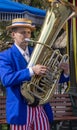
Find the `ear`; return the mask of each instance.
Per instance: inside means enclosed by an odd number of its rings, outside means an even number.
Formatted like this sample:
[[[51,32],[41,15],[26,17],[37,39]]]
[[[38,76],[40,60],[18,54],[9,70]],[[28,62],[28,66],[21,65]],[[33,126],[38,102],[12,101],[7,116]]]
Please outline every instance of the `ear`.
[[[14,39],[15,34],[13,31],[11,34],[12,39],[13,37]]]

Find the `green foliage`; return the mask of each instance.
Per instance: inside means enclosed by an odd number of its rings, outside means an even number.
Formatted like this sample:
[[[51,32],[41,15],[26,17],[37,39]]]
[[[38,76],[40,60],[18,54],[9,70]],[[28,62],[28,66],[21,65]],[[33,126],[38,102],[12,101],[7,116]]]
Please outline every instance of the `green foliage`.
[[[48,0],[13,0],[11,1],[16,1],[22,3],[35,7],[43,9],[46,9],[48,4]]]
[[[6,124],[2,124],[2,126],[0,130],[8,130],[8,125]],[[10,130],[10,129],[9,128],[9,130]]]
[[[6,30],[6,26],[7,26],[9,22],[2,21],[1,23],[0,21],[0,41],[1,39],[4,43],[5,42],[11,39],[10,35],[8,34]]]
[[[6,31],[6,26],[9,26],[7,25],[11,23],[9,22],[3,21],[1,22],[0,23],[0,51],[4,50],[4,49],[8,48],[7,42],[8,43],[12,41],[12,40],[9,33]]]

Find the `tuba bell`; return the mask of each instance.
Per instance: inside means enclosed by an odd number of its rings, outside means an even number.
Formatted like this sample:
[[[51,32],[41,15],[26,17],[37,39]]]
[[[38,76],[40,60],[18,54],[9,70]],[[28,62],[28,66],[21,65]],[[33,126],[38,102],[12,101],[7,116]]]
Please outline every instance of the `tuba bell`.
[[[58,67],[62,62],[67,62],[68,58],[68,54],[62,55],[58,49],[53,50],[53,46],[55,42],[56,40],[57,42],[57,37],[60,31],[64,25],[67,21],[68,20],[72,17],[76,15],[76,13],[73,5],[70,5],[70,3],[65,2],[62,0],[57,0],[59,1],[49,3],[50,5],[47,12],[43,26],[41,30],[41,32],[38,41],[32,41],[36,43],[36,45],[33,52],[29,63],[27,67],[34,66],[32,65],[40,64],[48,66],[50,69],[50,70],[47,74],[42,76],[38,76],[34,75],[31,80],[30,82],[24,82],[22,86],[21,87],[21,94],[25,97],[27,101],[30,106],[35,106],[39,105],[44,104],[50,101],[51,96],[52,97],[57,85],[59,81],[62,70]]]

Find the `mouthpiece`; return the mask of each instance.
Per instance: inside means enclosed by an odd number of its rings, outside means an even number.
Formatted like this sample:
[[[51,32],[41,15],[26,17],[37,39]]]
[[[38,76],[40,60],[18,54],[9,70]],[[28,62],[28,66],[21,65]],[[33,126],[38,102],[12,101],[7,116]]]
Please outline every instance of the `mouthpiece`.
[[[22,42],[22,43],[26,42],[30,43],[28,42],[33,42],[34,43],[36,41],[32,40],[28,39],[30,38],[25,38]]]
[[[29,38],[25,38],[24,41],[25,42],[33,42],[35,45],[38,44],[45,46],[50,49],[51,49],[51,47],[38,41],[30,40]]]
[[[28,42],[32,42],[31,41],[29,38],[25,38],[24,41]]]
[[[38,41],[30,40],[29,38],[25,38],[24,40],[25,42],[29,42],[38,43]]]

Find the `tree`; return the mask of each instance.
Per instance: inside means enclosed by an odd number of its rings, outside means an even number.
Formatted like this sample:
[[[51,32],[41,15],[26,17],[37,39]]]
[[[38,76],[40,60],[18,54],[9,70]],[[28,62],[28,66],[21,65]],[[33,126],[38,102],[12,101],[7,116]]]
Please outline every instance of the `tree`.
[[[42,9],[46,9],[48,4],[48,0],[12,0],[14,1],[22,3],[27,4],[31,6],[41,8]]]

